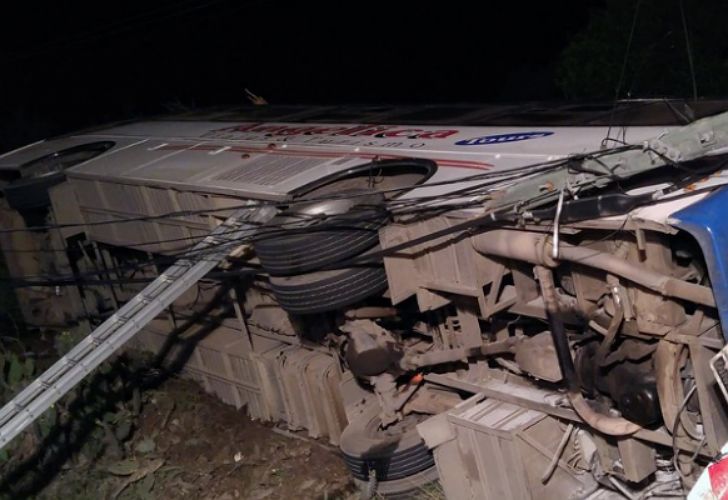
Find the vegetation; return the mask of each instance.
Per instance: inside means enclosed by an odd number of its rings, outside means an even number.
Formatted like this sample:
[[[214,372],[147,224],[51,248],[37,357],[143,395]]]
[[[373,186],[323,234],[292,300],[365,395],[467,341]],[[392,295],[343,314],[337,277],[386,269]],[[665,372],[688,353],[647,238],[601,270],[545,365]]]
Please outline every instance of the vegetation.
[[[692,81],[680,4],[681,0],[606,0],[604,6],[593,11],[585,28],[576,35],[561,55],[558,63],[556,82],[568,99],[614,99],[619,90],[619,97],[660,97],[664,96],[685,97],[692,95]],[[699,96],[723,96],[728,88],[728,37],[724,36],[723,22],[728,15],[728,3],[720,0],[682,0],[694,65],[697,88]],[[623,63],[624,72],[620,86]],[[634,31],[630,42],[633,23]]]
[[[124,444],[131,438],[136,419],[141,409],[142,401],[139,384],[140,362],[126,356],[121,356],[104,365],[91,377],[39,418],[28,432],[22,434],[0,451],[0,497],[7,498],[25,497],[40,492],[61,469],[73,469],[77,464],[92,463],[103,455],[124,458]],[[55,359],[79,339],[73,331],[67,331],[59,335],[55,346],[45,351],[45,356],[35,355],[41,349],[26,350],[20,341],[3,345],[0,351],[0,385],[2,401],[7,401],[32,380]],[[73,498],[97,498],[96,491],[73,491]]]
[[[0,499],[35,497],[42,499],[70,498],[84,500],[103,498],[115,500],[198,497],[211,500],[299,498],[355,499],[348,472],[330,446],[303,438],[293,440],[247,418],[238,410],[201,391],[194,383],[169,377],[163,370],[153,369],[147,359],[126,355],[108,364],[72,395],[57,406],[30,431],[23,434],[13,442],[0,466]],[[29,380],[30,364],[22,360],[13,369],[22,382]]]

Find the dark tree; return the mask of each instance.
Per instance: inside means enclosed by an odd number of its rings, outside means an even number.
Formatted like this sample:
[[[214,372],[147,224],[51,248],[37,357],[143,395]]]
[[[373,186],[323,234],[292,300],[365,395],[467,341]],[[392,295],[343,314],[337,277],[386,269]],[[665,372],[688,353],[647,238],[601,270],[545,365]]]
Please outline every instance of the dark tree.
[[[619,90],[619,97],[656,97],[660,96],[689,97],[694,95],[680,0],[606,0],[604,7],[593,10],[586,28],[577,34],[561,55],[557,67],[557,83],[567,98],[582,99],[613,99]],[[728,14],[728,3],[723,0],[683,0],[683,7],[695,70],[695,79],[699,96],[725,96],[728,92],[728,39],[725,35],[725,20]],[[630,44],[630,34],[634,21],[634,33]],[[620,88],[620,78],[625,60],[624,73]]]

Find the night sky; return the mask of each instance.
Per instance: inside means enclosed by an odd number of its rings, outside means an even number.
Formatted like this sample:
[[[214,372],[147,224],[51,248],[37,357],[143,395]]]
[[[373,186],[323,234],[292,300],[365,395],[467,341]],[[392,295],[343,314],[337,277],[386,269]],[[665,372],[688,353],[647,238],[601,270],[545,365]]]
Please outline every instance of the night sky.
[[[544,100],[564,98],[554,82],[553,69],[557,56],[588,20],[590,11],[603,2],[572,0],[534,4],[519,2],[434,2],[289,2],[217,0],[144,2],[132,0],[121,2],[76,2],[20,3],[4,14],[0,36],[2,131],[0,149],[4,150],[30,140],[112,120],[162,113],[188,107],[245,103],[245,87],[265,97],[271,103],[421,103]]]

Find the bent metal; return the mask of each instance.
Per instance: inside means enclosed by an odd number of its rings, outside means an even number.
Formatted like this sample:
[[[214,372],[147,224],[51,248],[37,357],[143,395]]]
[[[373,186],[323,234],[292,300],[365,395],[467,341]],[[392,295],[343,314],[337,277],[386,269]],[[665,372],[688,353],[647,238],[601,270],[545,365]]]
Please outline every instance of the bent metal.
[[[16,288],[26,324],[43,330],[72,320],[90,332],[78,346],[0,409],[0,449],[126,342],[155,354],[161,366],[174,368],[258,420],[283,423],[336,445],[359,488],[385,496],[416,494],[438,478],[447,499],[606,499],[618,490],[631,498],[679,496],[694,484],[728,484],[728,423],[723,392],[728,397],[728,221],[723,215],[728,204],[728,111],[665,130],[663,123],[635,128],[629,120],[612,126],[562,127],[552,140],[524,141],[548,132],[502,125],[503,117],[482,126],[365,124],[296,123],[296,114],[279,123],[210,122],[210,115],[116,125],[40,142],[0,156],[0,169],[17,164],[17,180],[0,179],[0,245]],[[605,149],[613,127],[620,128],[619,147]],[[40,212],[57,225],[31,227]],[[18,253],[17,248],[50,248],[54,252]],[[160,272],[157,264],[177,262]]]

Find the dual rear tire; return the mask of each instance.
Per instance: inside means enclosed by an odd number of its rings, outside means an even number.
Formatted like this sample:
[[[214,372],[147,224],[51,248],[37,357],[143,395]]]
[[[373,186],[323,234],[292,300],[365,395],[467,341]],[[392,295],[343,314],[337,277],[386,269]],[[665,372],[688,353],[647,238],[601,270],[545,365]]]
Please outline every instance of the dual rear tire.
[[[354,304],[385,290],[387,285],[386,274],[378,254],[379,230],[388,221],[388,214],[381,204],[382,200],[376,193],[354,192],[351,200],[339,199],[337,204],[326,202],[310,204],[295,212],[291,211],[280,214],[274,218],[259,232],[254,243],[254,248],[263,268],[270,276],[271,289],[282,308],[291,314],[306,315],[335,311]],[[319,213],[328,209],[343,212],[326,215]]]

